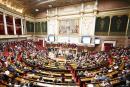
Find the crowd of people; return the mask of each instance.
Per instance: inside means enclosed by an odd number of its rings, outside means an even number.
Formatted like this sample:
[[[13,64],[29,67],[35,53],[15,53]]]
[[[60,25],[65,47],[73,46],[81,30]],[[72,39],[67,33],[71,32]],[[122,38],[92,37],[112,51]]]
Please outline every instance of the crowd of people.
[[[112,49],[108,52],[103,51],[99,52],[87,52],[82,55],[76,59],[72,60],[73,61],[75,60],[78,66],[77,65],[77,69],[84,69],[79,71],[78,70],[78,74],[80,78],[85,77],[92,77],[95,79],[92,81],[96,82],[94,81],[98,82],[101,81],[103,86],[107,87],[111,87],[110,81],[111,79],[112,78],[106,75],[106,74],[114,71],[118,71],[117,75],[116,73],[118,79],[124,84],[126,83],[125,87],[127,84],[128,86],[126,87],[129,87],[130,85],[130,49],[128,48],[114,48]],[[96,69],[98,71],[94,72],[93,73],[92,69],[98,67],[96,66],[100,66]],[[105,86],[105,85],[109,85],[110,86]],[[91,71],[90,69],[91,66]],[[114,76],[113,78],[115,78]]]
[[[14,79],[19,76],[24,74],[16,71],[17,68],[25,72],[31,71],[31,72],[35,73],[37,70],[47,68],[49,65],[50,69],[51,67],[55,67],[58,69],[66,69],[67,71],[67,66],[66,66],[68,62],[61,63],[53,59],[52,57],[64,56],[65,56],[66,60],[69,60],[70,65],[71,64],[75,64],[76,66],[76,68],[79,78],[86,77],[91,77],[95,79],[93,81],[99,82],[100,81],[102,82],[102,86],[107,87],[111,87],[110,79],[112,79],[110,77],[106,76],[106,74],[115,70],[119,70],[119,74],[118,72],[117,77],[122,83],[126,83],[127,86],[130,86],[130,49],[128,48],[114,48],[112,49],[108,52],[103,51],[97,52],[78,52],[77,54],[72,52],[70,52],[67,50],[66,52],[62,52],[59,50],[55,50],[47,48],[40,46],[33,41],[31,40],[22,40],[20,41],[0,42],[0,67],[1,77],[0,79],[3,80],[10,79],[6,76],[10,75],[10,73],[13,73],[14,75],[12,78]],[[122,70],[119,69],[122,63],[124,63],[124,68],[120,69]],[[94,70],[101,71],[99,72],[91,72]],[[8,81],[9,84],[11,80],[13,79],[9,80]],[[52,56],[51,52],[52,53],[55,54]],[[83,69],[79,71],[78,70],[78,69]],[[29,67],[27,66],[31,66],[31,68]],[[16,83],[19,84],[19,82]]]
[[[48,68],[52,69],[51,68],[62,70],[62,69],[66,69],[65,64],[66,63],[61,63],[55,60],[51,59],[49,55],[48,56],[49,52],[46,48],[45,48],[41,46],[40,46],[33,41],[31,40],[24,40],[20,41],[0,42],[0,59],[1,75],[1,81],[7,80],[6,81],[10,84],[16,84],[13,82],[17,82],[17,84],[20,82],[14,81],[16,77],[21,76],[25,77],[26,79],[27,77],[27,72],[30,72],[35,74],[36,72],[40,72],[42,68],[44,70],[45,68],[49,69]],[[12,76],[10,81],[9,79],[9,75],[12,74],[13,74],[13,78]],[[20,72],[16,71],[18,70],[16,69],[21,70]],[[52,76],[52,73],[49,75]],[[62,75],[61,76],[62,78]]]

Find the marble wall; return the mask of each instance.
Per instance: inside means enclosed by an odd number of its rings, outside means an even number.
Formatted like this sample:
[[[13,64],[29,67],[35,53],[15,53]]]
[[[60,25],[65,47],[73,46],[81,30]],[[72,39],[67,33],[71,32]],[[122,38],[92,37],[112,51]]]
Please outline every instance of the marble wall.
[[[95,28],[95,23],[96,17],[95,13],[96,9],[97,5],[96,7],[96,2],[88,2],[90,3],[85,3],[79,4],[68,6],[56,8],[48,9],[47,12],[47,16],[48,30],[47,28],[48,32],[48,35],[52,34],[57,36],[57,40],[58,41],[59,41],[58,39],[61,39],[63,37],[67,37],[65,36],[72,38],[78,37],[76,38],[79,40],[75,40],[80,42],[80,37],[83,36],[94,36]],[[62,30],[60,26],[64,24],[60,23],[67,20],[77,20],[79,21],[76,23],[80,23],[78,25],[78,33],[74,34],[68,33],[70,34],[64,35],[63,33],[62,36],[59,32],[60,29],[60,31]],[[69,27],[74,27],[74,26],[71,21],[69,21]],[[67,26],[67,22],[63,25],[66,26]],[[70,38],[69,42],[71,40]],[[76,26],[75,28],[77,28]]]

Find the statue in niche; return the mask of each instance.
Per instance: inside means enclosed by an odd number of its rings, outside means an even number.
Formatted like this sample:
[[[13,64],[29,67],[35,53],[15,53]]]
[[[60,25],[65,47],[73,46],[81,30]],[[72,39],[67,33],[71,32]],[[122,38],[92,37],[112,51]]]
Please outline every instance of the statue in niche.
[[[78,33],[79,25],[76,25],[74,33]]]
[[[62,32],[63,26],[60,26],[59,31],[60,35]]]
[[[59,34],[66,34],[67,33],[66,26],[60,26],[59,30]]]
[[[104,23],[104,19],[101,18],[100,25],[100,30],[103,31],[105,22]]]
[[[70,26],[67,26],[66,29],[66,33],[68,34],[72,33],[71,32]]]
[[[116,22],[117,26],[117,31],[120,31],[121,19],[119,17]]]

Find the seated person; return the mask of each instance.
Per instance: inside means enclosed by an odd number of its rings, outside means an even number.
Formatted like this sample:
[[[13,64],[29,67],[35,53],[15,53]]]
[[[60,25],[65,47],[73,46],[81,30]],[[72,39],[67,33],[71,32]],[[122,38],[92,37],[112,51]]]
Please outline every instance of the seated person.
[[[84,72],[83,71],[79,71],[78,74],[80,77],[84,77]]]
[[[87,77],[91,77],[95,76],[95,73],[88,72],[87,69],[84,73],[85,76]]]
[[[106,81],[102,81],[101,86],[106,87],[113,87],[110,81],[108,80],[104,80]]]
[[[101,73],[98,74],[97,72],[97,76],[96,74],[94,78],[96,81],[103,81],[108,79],[108,77]]]

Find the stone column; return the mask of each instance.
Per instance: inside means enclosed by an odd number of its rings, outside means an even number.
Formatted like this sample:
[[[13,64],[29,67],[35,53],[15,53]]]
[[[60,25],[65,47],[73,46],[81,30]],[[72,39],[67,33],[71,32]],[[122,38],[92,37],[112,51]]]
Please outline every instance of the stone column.
[[[23,24],[23,19],[21,17],[21,34],[24,35],[24,31]]]
[[[7,26],[6,18],[6,14],[4,12],[3,15],[4,25],[5,35],[8,35]]]
[[[16,28],[15,17],[13,17],[13,25],[14,31],[14,35],[16,35]]]

